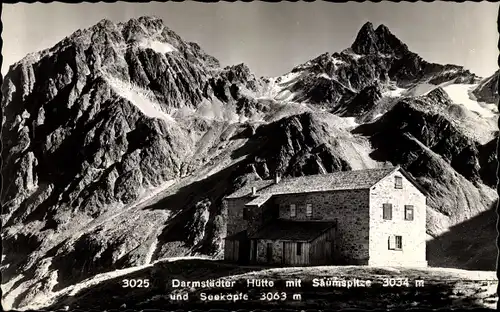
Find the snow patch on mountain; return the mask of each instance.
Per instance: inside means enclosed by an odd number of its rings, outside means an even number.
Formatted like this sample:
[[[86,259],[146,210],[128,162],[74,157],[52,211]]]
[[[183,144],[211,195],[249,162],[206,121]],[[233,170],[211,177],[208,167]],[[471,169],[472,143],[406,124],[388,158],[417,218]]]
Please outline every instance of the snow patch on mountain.
[[[273,98],[279,101],[291,101],[295,98],[296,94],[288,90],[283,90],[281,91]]]
[[[344,54],[348,56],[354,60],[356,61],[363,57],[363,55],[357,54],[350,49],[347,49],[343,51],[342,54]]]
[[[276,79],[276,83],[278,83],[280,85],[286,85],[293,82],[299,77],[301,76],[301,73],[297,72],[291,72],[277,78]]]
[[[339,126],[342,128],[353,128],[359,126],[359,124],[360,123],[356,122],[356,117],[342,117],[342,122],[343,120],[344,124]]]
[[[410,88],[405,92],[404,91],[403,95],[406,96],[416,97],[425,95],[432,91],[438,87],[438,85],[436,85],[428,83],[420,83]]]
[[[398,97],[403,96],[407,89],[398,87],[394,87],[389,90],[382,93],[382,96],[391,97]]]
[[[11,310],[16,297],[20,295],[25,289],[19,287],[13,288],[13,286],[17,284],[18,281],[23,280],[24,276],[23,274],[19,274],[10,280],[6,283],[1,285],[2,294],[2,306],[7,310]]]
[[[491,117],[495,117],[495,113],[490,109],[485,107],[476,101],[472,99],[470,94],[477,86],[475,83],[474,85],[468,84],[449,84],[451,85],[444,86],[443,89],[448,95],[452,101],[456,104],[461,104],[465,106],[469,110],[477,113],[482,116],[487,118]]]
[[[110,75],[104,74],[104,78],[109,84],[113,90],[120,96],[127,100],[141,111],[145,115],[152,118],[162,119],[168,122],[175,122],[175,119],[170,115],[162,111],[160,104],[156,102],[151,99],[151,92],[143,89],[128,82],[126,82]]]
[[[318,77],[323,78],[330,80],[332,80],[332,78],[325,73],[320,74]]]
[[[332,59],[332,63],[336,66],[338,66],[346,63],[342,60],[334,57],[330,58]]]
[[[163,42],[156,40],[147,39],[143,39],[139,44],[139,47],[143,49],[151,49],[158,53],[164,54],[177,51],[177,49],[170,44],[165,42]]]
[[[210,101],[204,100],[199,104],[195,112],[196,115],[209,120],[224,121],[228,121],[232,123],[239,122],[240,117],[233,109],[228,107],[218,99],[215,98]]]
[[[304,73],[300,72],[291,72],[282,76],[265,78],[266,83],[260,94],[255,98],[260,99],[273,99],[284,102],[293,100],[297,94],[285,89],[289,86],[294,83],[297,79],[301,77]]]

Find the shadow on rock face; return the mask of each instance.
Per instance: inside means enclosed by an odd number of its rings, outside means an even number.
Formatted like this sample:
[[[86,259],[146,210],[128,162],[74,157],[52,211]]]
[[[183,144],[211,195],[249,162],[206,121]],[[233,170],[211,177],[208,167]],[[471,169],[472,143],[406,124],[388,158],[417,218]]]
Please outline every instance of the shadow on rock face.
[[[490,209],[470,219],[451,227],[449,231],[427,242],[427,258],[429,266],[454,268],[470,270],[475,270],[494,271],[496,268],[496,262],[498,251],[496,244],[497,231],[496,228],[497,217],[496,212],[496,201]]]

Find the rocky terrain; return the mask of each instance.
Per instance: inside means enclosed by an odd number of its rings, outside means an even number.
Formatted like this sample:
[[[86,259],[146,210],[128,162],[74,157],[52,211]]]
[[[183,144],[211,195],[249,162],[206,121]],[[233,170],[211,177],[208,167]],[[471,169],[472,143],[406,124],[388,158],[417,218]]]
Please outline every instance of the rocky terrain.
[[[325,53],[279,77],[256,77],[244,63],[223,68],[215,58],[207,54],[195,43],[185,42],[158,18],[143,17],[118,24],[105,20],[90,28],[76,32],[49,49],[31,54],[11,67],[2,84],[2,150],[4,186],[1,194],[3,232],[2,276],[3,306],[7,308],[27,308],[44,304],[48,298],[99,274],[146,265],[163,258],[199,255],[220,258],[225,231],[221,199],[252,179],[267,179],[278,173],[285,177],[400,164],[429,192],[427,214],[429,264],[470,269],[495,270],[495,227],[492,223],[481,229],[481,242],[470,241],[466,228],[455,232],[455,227],[492,210],[496,203],[496,147],[498,109],[496,105],[498,72],[491,77],[481,78],[460,66],[429,63],[413,52],[384,26],[364,25],[350,47],[338,53]],[[479,268],[475,258],[480,244],[491,244],[491,249],[481,247],[482,261]],[[469,248],[457,251],[453,241],[468,242]]]

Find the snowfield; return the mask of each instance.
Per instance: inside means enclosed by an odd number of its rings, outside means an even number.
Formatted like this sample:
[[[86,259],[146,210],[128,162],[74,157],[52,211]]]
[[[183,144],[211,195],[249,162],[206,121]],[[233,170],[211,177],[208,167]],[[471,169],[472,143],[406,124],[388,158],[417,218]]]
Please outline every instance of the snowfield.
[[[498,113],[498,109],[495,104],[490,104],[478,102],[471,92],[479,85],[477,84],[455,84],[452,80],[439,85],[435,85],[427,83],[420,83],[404,92],[400,92],[400,95],[407,96],[421,96],[426,95],[440,86],[444,90],[454,104],[464,105],[468,110],[476,113],[483,117],[488,118],[495,117]]]
[[[456,104],[461,104],[465,106],[469,110],[477,113],[483,117],[488,118],[497,116],[492,110],[490,104],[489,108],[474,100],[471,96],[471,91],[477,87],[477,84],[473,85],[467,84],[451,84],[446,86],[443,86],[443,90],[447,93],[451,100]]]
[[[269,82],[267,84],[257,99],[273,99],[284,102],[291,101],[295,98],[297,94],[291,92],[285,88],[291,84],[300,77],[304,73],[298,72],[293,73],[291,72],[281,76],[277,77],[273,77],[267,78]]]
[[[139,43],[139,47],[143,49],[151,49],[158,53],[163,54],[164,54],[178,51],[172,45],[168,43],[155,40],[148,39],[144,39]]]
[[[113,90],[120,96],[127,100],[141,111],[145,115],[152,118],[156,118],[164,120],[168,122],[175,122],[175,119],[170,115],[162,110],[161,105],[152,99],[152,93],[135,86],[128,82],[123,81],[119,79],[108,74],[104,73],[104,78],[110,85]]]
[[[428,83],[420,83],[409,89],[404,92],[403,95],[406,96],[414,97],[421,96],[425,95],[432,91],[438,87],[440,86]]]

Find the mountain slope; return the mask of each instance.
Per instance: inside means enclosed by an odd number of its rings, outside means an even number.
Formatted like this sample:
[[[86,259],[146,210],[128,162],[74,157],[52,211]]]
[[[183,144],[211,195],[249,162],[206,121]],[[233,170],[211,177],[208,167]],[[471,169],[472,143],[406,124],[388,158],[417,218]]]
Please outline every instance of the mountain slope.
[[[498,109],[476,101],[470,95],[484,94],[492,79],[483,80],[459,66],[428,63],[412,52],[382,24],[375,30],[370,22],[363,26],[351,47],[339,53],[325,53],[280,77],[258,78],[243,64],[221,68],[217,60],[203,52],[197,44],[185,42],[156,17],[143,17],[118,24],[105,20],[90,28],[78,31],[51,48],[28,56],[11,67],[2,86],[4,118],[2,122],[3,160],[2,174],[8,182],[1,193],[4,253],[2,262],[4,302],[7,307],[28,307],[36,303],[43,305],[48,296],[101,273],[148,264],[162,258],[190,255],[220,257],[226,232],[222,198],[253,179],[267,179],[278,173],[286,177],[401,164],[428,190],[428,234],[437,238],[450,227],[486,211],[496,199],[495,153]],[[457,266],[469,260],[452,261]]]

